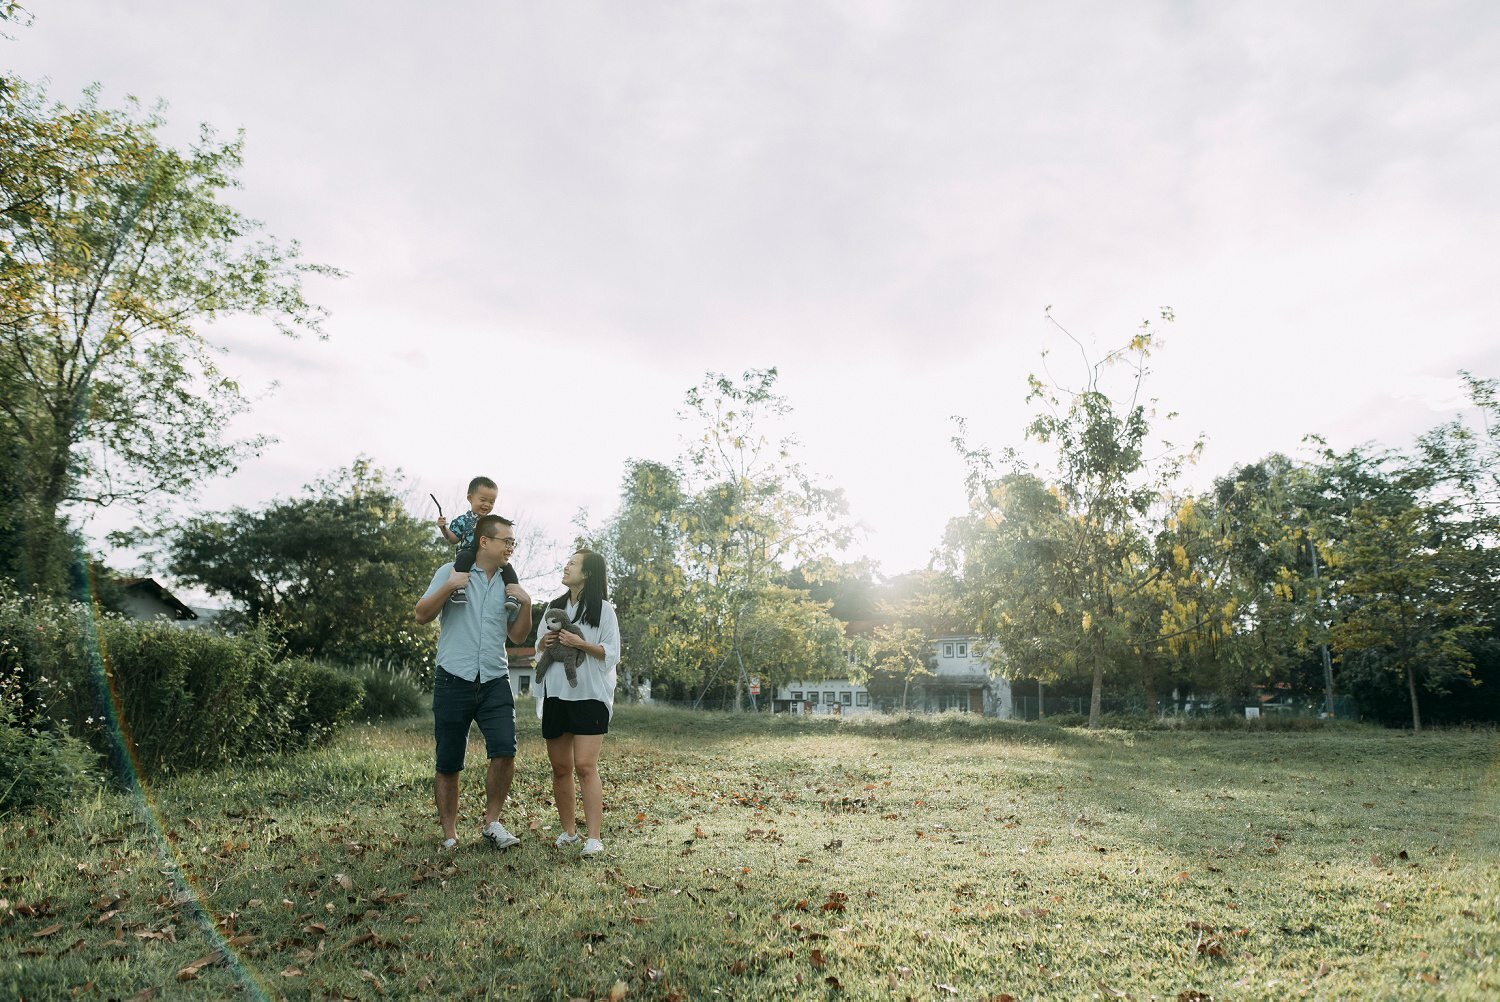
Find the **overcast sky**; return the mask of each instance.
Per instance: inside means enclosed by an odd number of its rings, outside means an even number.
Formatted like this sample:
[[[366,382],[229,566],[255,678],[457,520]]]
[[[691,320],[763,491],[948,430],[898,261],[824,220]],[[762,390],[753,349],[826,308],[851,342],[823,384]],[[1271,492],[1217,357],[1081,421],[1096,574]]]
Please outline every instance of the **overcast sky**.
[[[868,553],[890,574],[924,565],[947,520],[965,506],[950,416],[967,416],[975,439],[995,447],[1022,444],[1027,374],[1050,347],[1057,377],[1077,380],[1076,353],[1044,319],[1045,309],[1099,352],[1120,344],[1164,305],[1176,310],[1146,389],[1178,414],[1171,437],[1208,436],[1200,482],[1319,432],[1340,448],[1371,439],[1399,447],[1461,406],[1457,369],[1499,376],[1500,9],[1490,2],[1212,3],[541,3],[278,0],[30,0],[36,23],[0,45],[2,65],[69,102],[96,80],[106,102],[167,100],[172,138],[186,143],[202,121],[248,137],[239,207],[349,276],[309,290],[331,313],[328,342],[280,340],[260,321],[221,325],[228,367],[255,391],[280,383],[239,426],[280,440],[230,480],[203,485],[195,505],[261,504],[365,453],[460,510],[464,483],[479,472],[501,482],[500,506],[563,538],[580,506],[598,523],[613,510],[625,460],[679,455],[682,395],[707,372],[778,366],[806,466],[846,489]],[[465,389],[485,358],[504,374],[492,421],[508,434],[551,426],[553,450],[582,462],[551,470],[538,451],[474,446],[481,423]],[[114,513],[91,523],[96,534],[122,523]]]

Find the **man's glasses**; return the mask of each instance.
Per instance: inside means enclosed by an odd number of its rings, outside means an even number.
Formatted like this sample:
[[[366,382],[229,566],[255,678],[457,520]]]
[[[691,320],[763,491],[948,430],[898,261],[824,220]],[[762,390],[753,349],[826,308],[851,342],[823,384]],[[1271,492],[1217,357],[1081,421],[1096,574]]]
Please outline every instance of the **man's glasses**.
[[[502,545],[506,545],[513,548],[516,544],[516,539],[512,536],[503,537],[487,534],[480,534],[485,538],[495,540]]]

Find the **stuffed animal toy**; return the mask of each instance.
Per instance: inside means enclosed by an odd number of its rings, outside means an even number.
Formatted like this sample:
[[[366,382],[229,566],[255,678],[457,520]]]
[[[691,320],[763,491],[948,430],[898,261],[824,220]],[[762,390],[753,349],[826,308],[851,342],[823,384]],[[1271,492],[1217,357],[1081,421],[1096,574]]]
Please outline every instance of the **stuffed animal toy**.
[[[564,645],[558,642],[545,650],[536,663],[536,682],[541,682],[552,663],[562,664],[568,682],[571,687],[577,687],[577,670],[583,659],[584,655],[582,650]],[[541,628],[543,634],[559,630],[572,633],[582,638],[581,630],[573,623],[569,621],[561,608],[549,608],[544,615]]]

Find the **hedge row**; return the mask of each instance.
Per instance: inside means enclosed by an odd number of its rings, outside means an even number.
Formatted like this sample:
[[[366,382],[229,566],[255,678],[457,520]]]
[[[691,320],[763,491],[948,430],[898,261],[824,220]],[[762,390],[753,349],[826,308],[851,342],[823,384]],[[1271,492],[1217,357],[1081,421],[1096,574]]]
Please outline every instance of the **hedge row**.
[[[361,681],[345,671],[299,659],[278,660],[273,642],[262,632],[230,636],[112,618],[94,618],[85,606],[36,602],[0,594],[0,725],[5,726],[6,763],[0,766],[0,808],[19,802],[5,788],[31,788],[19,778],[43,767],[48,733],[54,750],[65,747],[64,734],[80,738],[120,774],[128,767],[117,755],[122,746],[139,773],[147,777],[258,759],[319,744],[359,710],[366,696]],[[30,755],[20,755],[21,747],[34,747]]]

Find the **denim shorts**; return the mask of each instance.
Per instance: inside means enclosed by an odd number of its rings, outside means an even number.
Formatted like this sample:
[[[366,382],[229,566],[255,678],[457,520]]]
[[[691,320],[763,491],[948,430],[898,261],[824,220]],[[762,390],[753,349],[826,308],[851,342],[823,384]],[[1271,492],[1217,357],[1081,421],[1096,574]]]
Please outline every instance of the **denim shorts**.
[[[485,739],[487,758],[514,757],[516,748],[515,706],[508,675],[482,683],[465,681],[438,667],[435,671],[433,697],[434,733],[436,748],[436,772],[444,774],[458,773],[463,769],[470,725],[477,722]]]

